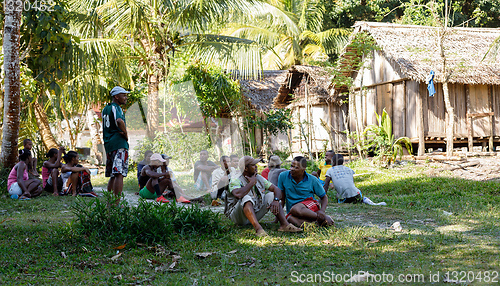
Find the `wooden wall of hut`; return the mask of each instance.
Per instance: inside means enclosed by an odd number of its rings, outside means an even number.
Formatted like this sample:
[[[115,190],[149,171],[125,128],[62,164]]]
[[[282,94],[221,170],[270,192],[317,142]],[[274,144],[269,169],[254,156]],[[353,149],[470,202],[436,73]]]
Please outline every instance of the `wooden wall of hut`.
[[[393,126],[393,134],[397,137],[405,136],[411,138],[413,143],[418,143],[419,120],[423,120],[423,135],[428,143],[444,143],[446,132],[445,116],[446,112],[442,84],[438,83],[435,87],[437,92],[433,97],[428,96],[427,84],[408,80],[381,84],[368,87],[360,95],[359,88],[356,92],[356,109],[359,126],[365,127],[371,124],[377,124],[375,112],[380,115],[384,107],[392,120]],[[500,142],[500,86],[449,84],[450,98],[455,114],[455,120],[454,135],[456,143],[462,143],[473,140],[476,145],[487,140],[493,135],[491,142]],[[351,130],[355,130],[356,125],[352,116],[349,125]],[[418,116],[419,110],[422,110],[422,117]],[[417,107],[421,104],[422,108]]]

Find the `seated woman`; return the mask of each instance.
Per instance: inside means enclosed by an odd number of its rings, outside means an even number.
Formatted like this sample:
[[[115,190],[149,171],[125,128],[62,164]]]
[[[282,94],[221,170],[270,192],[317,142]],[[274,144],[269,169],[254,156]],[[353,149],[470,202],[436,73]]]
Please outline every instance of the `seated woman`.
[[[27,165],[32,159],[31,153],[28,149],[23,149],[19,151],[19,161],[12,169],[8,177],[8,183],[7,185],[9,193],[13,199],[28,200],[33,197],[40,195],[42,191],[41,182],[40,180],[35,178],[29,180],[28,169]]]
[[[148,199],[156,199],[157,202],[168,203],[169,201],[164,197],[163,193],[166,189],[173,190],[173,187],[169,172],[166,170],[165,165],[166,160],[159,154],[156,153],[150,156],[150,163],[142,168],[141,173],[139,179],[139,185],[141,189],[138,194],[143,198]],[[161,172],[157,172],[159,167],[163,167],[162,168]]]
[[[42,170],[42,176],[43,186],[44,190],[52,194],[57,197],[62,189],[62,181],[59,177],[59,169],[61,166],[61,159],[62,155],[65,151],[65,147],[60,147],[59,150],[54,148],[50,149],[46,156],[49,159],[43,163]]]
[[[71,193],[74,196],[79,195],[81,196],[96,197],[98,196],[93,190],[90,179],[90,171],[89,169],[78,164],[79,162],[79,157],[77,152],[73,151],[69,151],[63,158],[66,163],[62,166],[61,171],[61,177],[63,182],[62,195],[67,195]]]

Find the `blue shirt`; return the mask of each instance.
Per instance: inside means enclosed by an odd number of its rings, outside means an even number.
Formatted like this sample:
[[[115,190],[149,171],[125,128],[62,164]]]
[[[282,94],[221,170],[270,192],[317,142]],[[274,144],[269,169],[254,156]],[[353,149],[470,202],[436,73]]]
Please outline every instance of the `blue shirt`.
[[[286,197],[286,203],[287,213],[289,213],[291,208],[296,204],[301,202],[308,198],[314,198],[314,194],[320,198],[323,198],[326,194],[322,185],[320,181],[315,177],[307,173],[306,172],[303,180],[297,183],[291,176],[291,171],[285,171],[280,174],[278,181],[278,187],[285,193]]]

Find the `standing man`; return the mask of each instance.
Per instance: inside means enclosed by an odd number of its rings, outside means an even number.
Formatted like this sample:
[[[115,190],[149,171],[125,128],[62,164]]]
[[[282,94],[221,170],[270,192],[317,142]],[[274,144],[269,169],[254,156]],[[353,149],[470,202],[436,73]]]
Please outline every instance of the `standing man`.
[[[130,92],[119,86],[115,86],[110,92],[112,100],[102,111],[103,125],[103,136],[107,159],[105,176],[110,177],[107,188],[110,193],[112,191],[118,199],[118,201],[123,189],[123,178],[127,176],[128,168],[128,148],[129,150],[128,137],[124,113],[121,106],[127,103],[127,96]]]

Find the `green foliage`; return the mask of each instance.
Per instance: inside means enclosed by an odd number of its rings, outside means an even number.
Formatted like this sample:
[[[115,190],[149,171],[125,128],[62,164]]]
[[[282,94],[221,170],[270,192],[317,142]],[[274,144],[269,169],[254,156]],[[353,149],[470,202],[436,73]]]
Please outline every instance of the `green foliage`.
[[[12,169],[4,168],[0,168],[0,194],[5,194],[8,192],[7,188],[8,176],[11,170]]]
[[[179,113],[185,116],[188,115],[194,116],[193,111],[199,113],[199,110],[195,107],[199,105],[202,115],[206,118],[210,117],[214,118],[227,117],[234,112],[238,110],[242,105],[242,100],[238,83],[230,78],[228,74],[224,73],[220,68],[212,67],[205,67],[199,63],[195,63],[187,68],[183,76],[178,80],[174,80],[172,84],[179,84],[191,81],[194,88],[195,98],[191,92],[186,92],[186,88],[190,88],[188,86],[172,93],[172,99],[174,106],[176,106]]]
[[[375,114],[379,125],[370,125],[366,127],[363,133],[364,136],[368,136],[366,148],[375,148],[375,152],[378,157],[389,165],[396,160],[397,155],[401,158],[403,154],[403,148],[406,148],[411,155],[412,151],[412,145],[410,139],[407,137],[402,137],[395,139],[395,137],[392,133],[392,122],[386,111],[384,109],[381,115]]]
[[[380,49],[371,35],[367,33],[357,33],[352,41],[349,45],[349,51],[338,61],[337,66],[338,68],[334,70],[333,76],[334,76],[332,81],[336,89],[337,88],[343,88],[344,93],[348,92],[350,87],[352,87],[354,79],[350,76],[352,72],[360,70],[364,63],[363,58],[370,56],[373,51]]]
[[[145,151],[150,150],[156,153],[165,154],[173,157],[170,161],[170,167],[174,169],[182,169],[180,170],[190,169],[193,165],[195,161],[199,160],[199,151],[204,150],[209,150],[209,154],[214,152],[210,152],[210,142],[208,137],[205,133],[189,132],[184,133],[171,129],[166,133],[158,133],[153,141],[147,138],[146,138],[138,144],[139,145],[135,148],[142,157]]]
[[[216,236],[222,233],[220,215],[209,210],[201,210],[198,205],[187,207],[179,207],[174,203],[162,205],[141,200],[137,208],[128,206],[127,202],[122,200],[118,207],[111,203],[115,200],[114,195],[106,192],[104,196],[105,202],[98,199],[88,201],[84,199],[78,199],[72,209],[78,221],[72,226],[77,233],[88,236],[99,241],[114,242],[127,242],[131,241],[145,243],[170,243],[174,237],[188,237],[194,235],[207,235]]]

